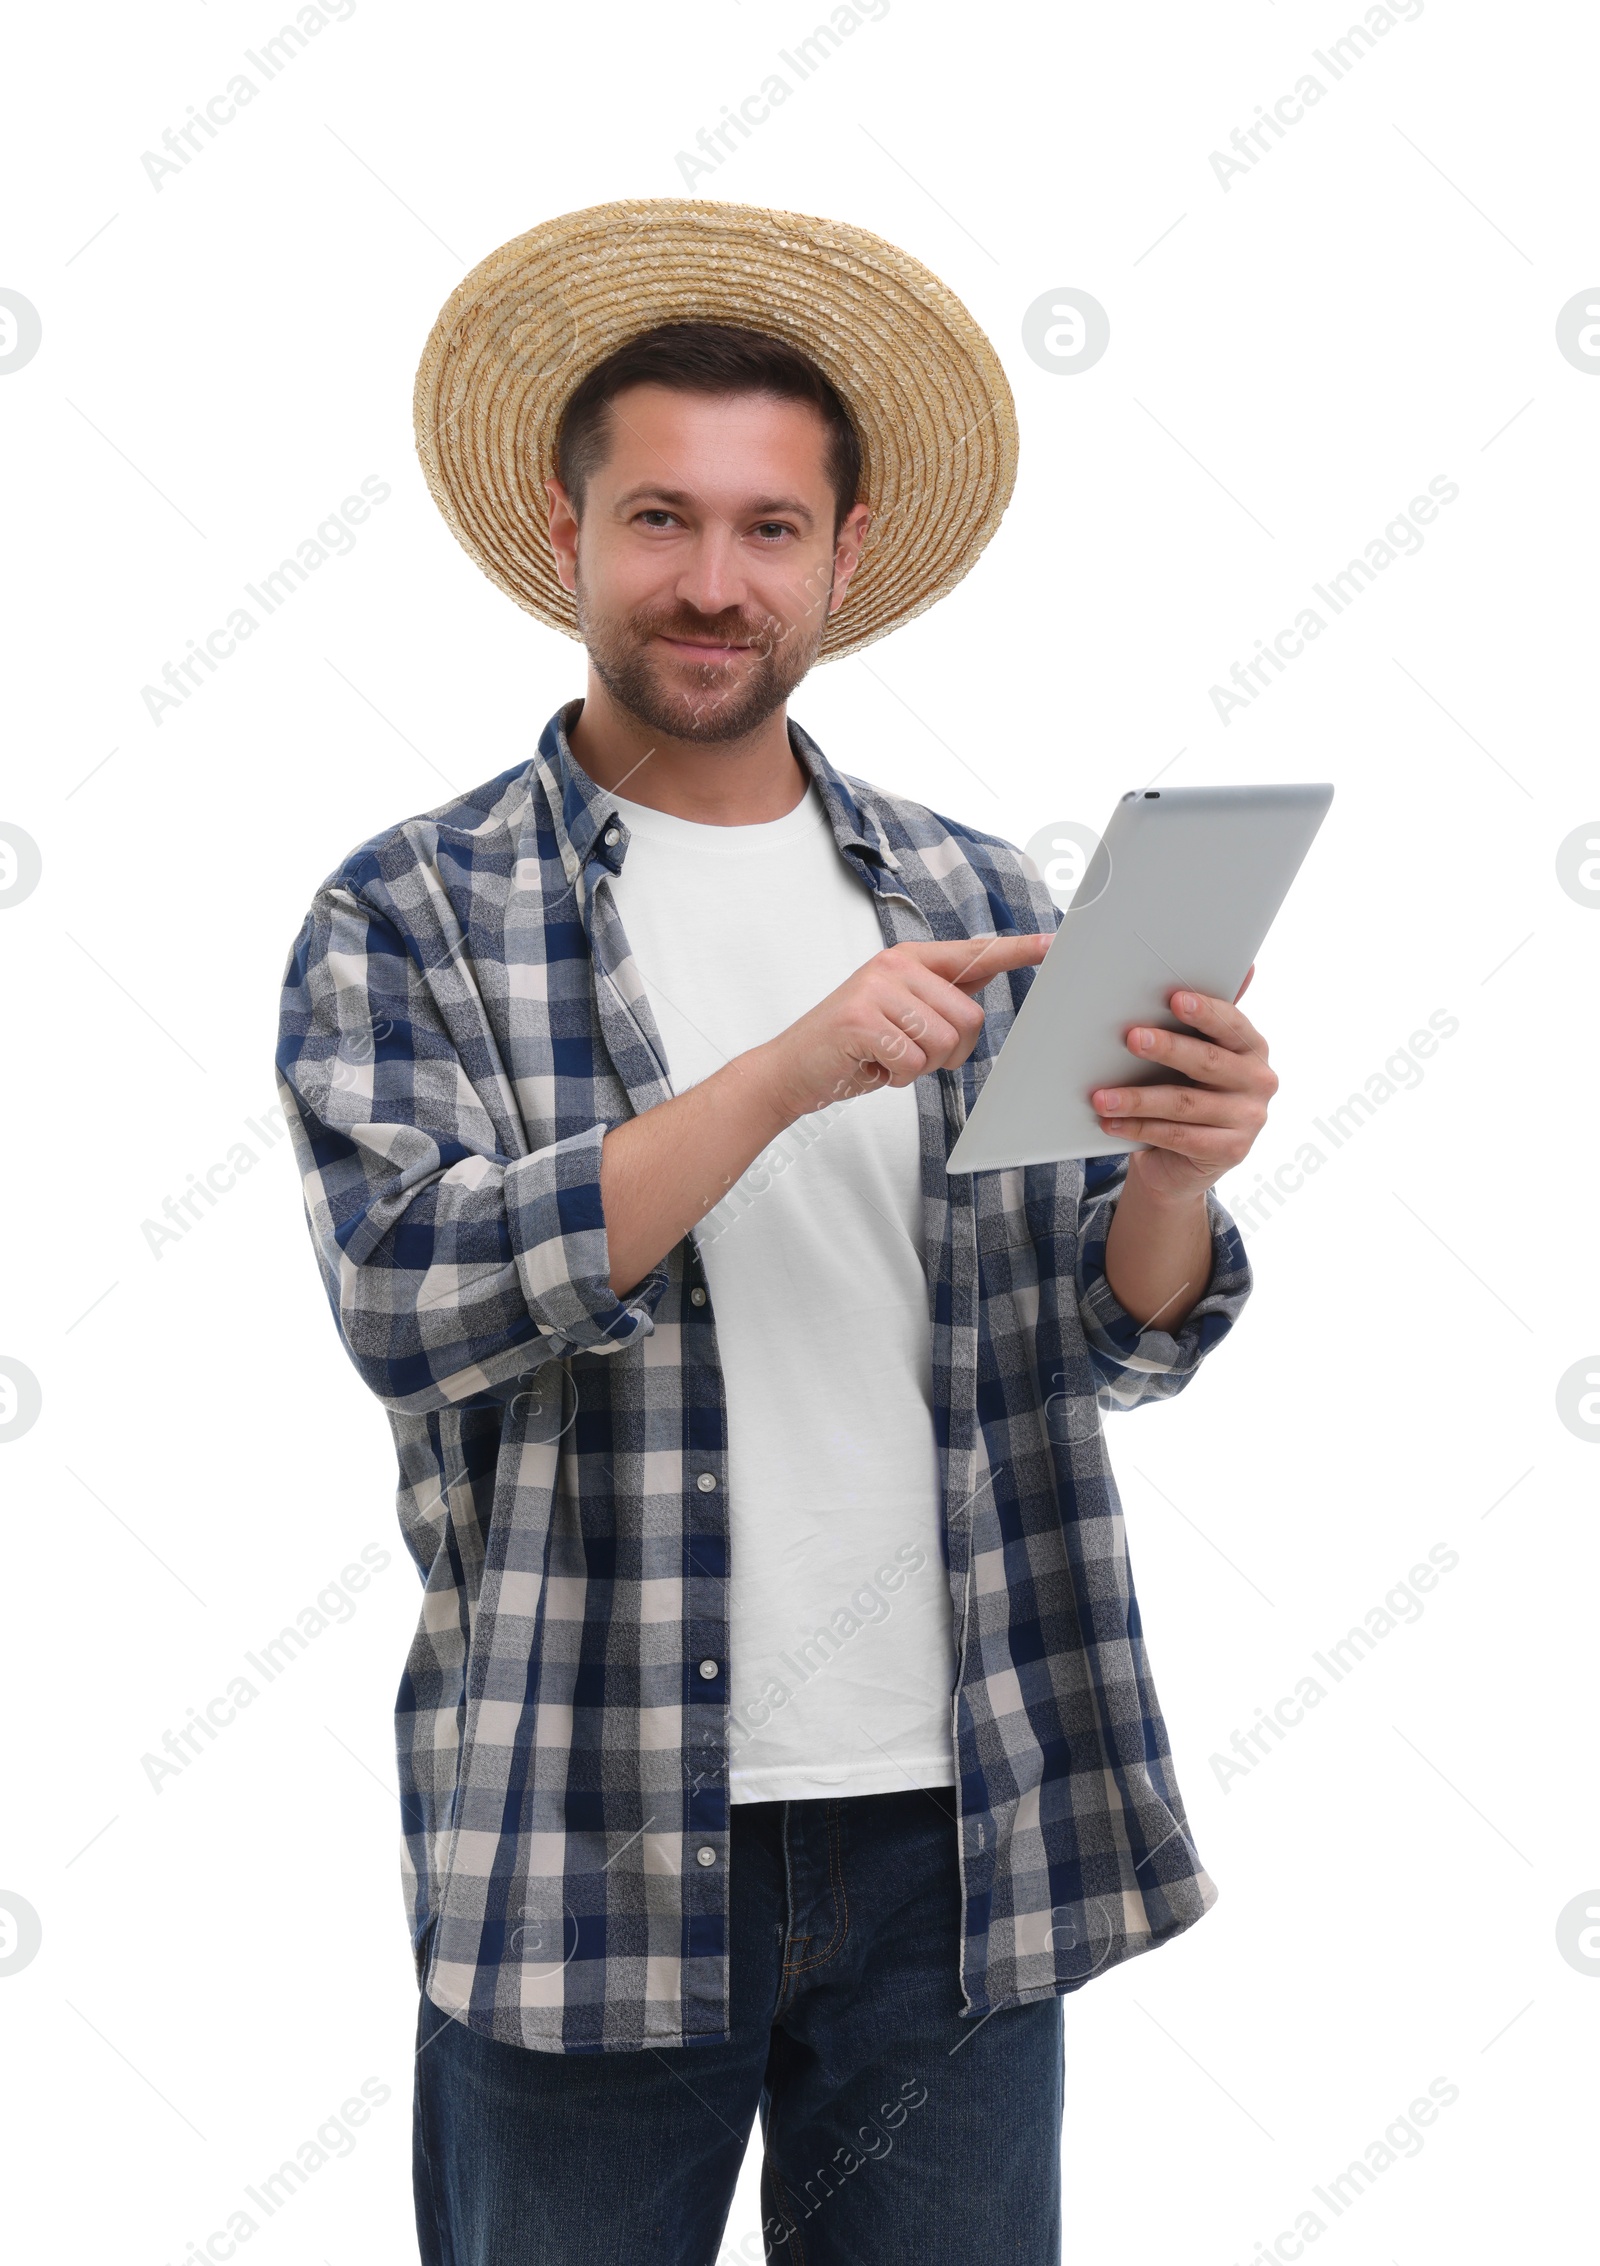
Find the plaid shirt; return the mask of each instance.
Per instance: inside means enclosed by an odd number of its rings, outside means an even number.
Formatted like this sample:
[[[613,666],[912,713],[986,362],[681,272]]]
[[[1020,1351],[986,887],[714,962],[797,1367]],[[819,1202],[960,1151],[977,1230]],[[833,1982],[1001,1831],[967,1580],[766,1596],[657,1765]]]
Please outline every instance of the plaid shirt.
[[[599,1164],[607,1127],[670,1098],[662,1045],[613,900],[628,830],[567,747],[576,705],[551,720],[531,761],[358,848],[318,892],[286,969],[278,1074],[329,1304],[354,1365],[387,1408],[399,1457],[399,1520],[423,1581],[422,1613],[396,1703],[405,1875],[417,1975],[432,2000],[484,2034],[532,2048],[576,2052],[723,2041],[728,2024],[727,1435],[716,1321],[691,1235],[621,1301],[612,1293]],[[965,1922],[959,1993],[968,2016],[1065,1991],[1190,1927],[1216,1899],[1188,1831],[1146,1653],[1101,1415],[1178,1393],[1242,1308],[1251,1274],[1230,1215],[1207,1194],[1214,1266],[1204,1294],[1175,1332],[1140,1327],[1109,1289],[1103,1255],[1126,1156],[949,1178],[944,1160],[1032,977],[1020,970],[986,987],[986,1028],[970,1061],[916,1081],[942,1521],[959,1665],[952,1701]],[[794,724],[790,742],[824,799],[840,857],[873,899],[886,943],[1052,928],[1059,917],[1035,869],[1009,846],[842,775]]]

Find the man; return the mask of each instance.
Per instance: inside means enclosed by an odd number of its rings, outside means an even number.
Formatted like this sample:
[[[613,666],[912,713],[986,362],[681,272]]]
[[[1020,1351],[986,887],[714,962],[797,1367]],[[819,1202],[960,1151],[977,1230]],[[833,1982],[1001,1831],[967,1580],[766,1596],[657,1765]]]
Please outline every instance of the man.
[[[837,773],[784,706],[813,661],[883,634],[965,573],[1005,507],[1016,454],[1011,400],[992,350],[952,295],[903,254],[853,228],[744,208],[672,201],[565,216],[493,254],[446,305],[418,375],[418,443],[451,528],[503,589],[588,647],[588,689],[548,724],[532,760],[359,848],[320,890],[288,967],[279,1067],[324,1280],[348,1352],[389,1411],[400,1462],[399,1515],[426,1589],[397,1715],[417,1978],[416,2200],[426,2266],[642,2260],[712,2266],[749,2128],[761,2111],[766,2254],[802,2265],[1058,2258],[1063,1993],[1189,1927],[1216,1898],[1188,1834],[1143,1644],[1099,1411],[1175,1394],[1241,1311],[1250,1274],[1212,1183],[1248,1153],[1276,1082],[1258,1033],[1230,1002],[1176,995],[1192,1035],[1130,1033],[1131,1049],[1195,1080],[1097,1094],[1102,1124],[1150,1146],[1096,1161],[951,1178],[944,1161],[1057,919],[1037,873],[1009,846]]]

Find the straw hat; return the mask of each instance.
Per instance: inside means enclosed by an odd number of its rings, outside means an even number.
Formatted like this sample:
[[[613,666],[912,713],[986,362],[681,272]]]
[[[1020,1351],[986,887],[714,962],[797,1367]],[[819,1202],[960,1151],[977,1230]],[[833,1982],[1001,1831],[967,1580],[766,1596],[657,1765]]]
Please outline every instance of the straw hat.
[[[838,221],[700,199],[637,199],[558,216],[500,247],[470,272],[448,299],[427,340],[413,392],[416,441],[429,488],[456,537],[496,586],[545,623],[577,637],[574,601],[557,578],[547,532],[547,496],[561,411],[585,374],[624,342],[662,323],[709,320],[755,328],[792,344],[813,359],[845,401],[861,441],[872,528],[844,607],[826,625],[822,658],[858,650],[928,607],[965,576],[998,524],[1014,485],[1018,438],[1012,394],[990,342],[954,293],[911,256],[875,235]]]

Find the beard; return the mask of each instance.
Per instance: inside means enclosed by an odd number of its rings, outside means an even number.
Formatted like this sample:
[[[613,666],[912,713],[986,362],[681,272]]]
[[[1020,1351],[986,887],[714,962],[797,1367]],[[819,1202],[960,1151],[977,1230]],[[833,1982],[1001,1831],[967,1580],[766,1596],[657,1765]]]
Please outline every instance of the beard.
[[[576,594],[577,622],[594,671],[614,701],[648,729],[668,737],[703,745],[725,744],[748,736],[782,706],[816,660],[827,618],[826,605],[814,609],[803,625],[785,625],[777,616],[733,608],[708,616],[675,602],[614,617],[598,613],[589,602],[580,576]],[[689,663],[666,652],[653,641],[663,636],[717,640],[747,650],[750,661]]]

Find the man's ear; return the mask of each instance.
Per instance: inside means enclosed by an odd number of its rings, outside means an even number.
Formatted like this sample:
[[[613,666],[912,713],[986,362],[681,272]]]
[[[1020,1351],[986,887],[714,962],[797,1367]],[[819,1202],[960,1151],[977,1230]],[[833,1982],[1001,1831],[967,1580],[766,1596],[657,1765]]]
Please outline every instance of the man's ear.
[[[552,477],[544,483],[549,502],[549,534],[558,577],[563,587],[570,592],[576,592],[577,573],[578,513],[559,478]]]
[[[850,580],[859,563],[870,523],[870,512],[866,504],[857,502],[843,518],[835,542],[833,583],[828,610],[830,615],[836,612],[844,600]]]

